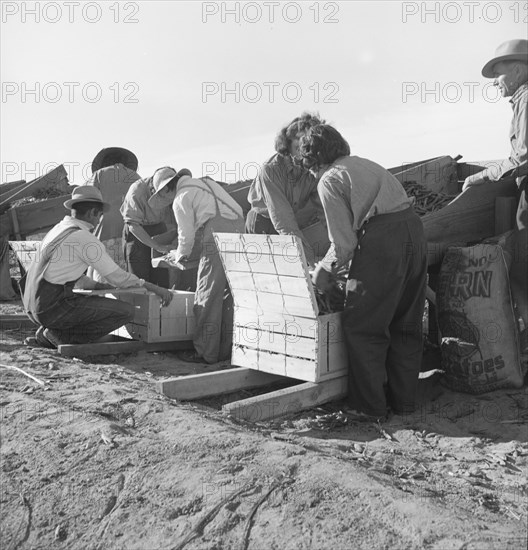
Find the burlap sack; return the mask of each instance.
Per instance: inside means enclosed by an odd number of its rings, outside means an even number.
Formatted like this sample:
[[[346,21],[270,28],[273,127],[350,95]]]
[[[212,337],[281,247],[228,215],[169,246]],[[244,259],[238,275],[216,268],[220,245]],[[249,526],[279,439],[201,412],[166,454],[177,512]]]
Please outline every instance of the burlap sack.
[[[442,337],[441,349],[444,373],[443,382],[452,389],[475,394],[483,393],[502,388],[517,388],[523,386],[523,376],[520,359],[517,327],[513,310],[508,278],[508,262],[500,246],[489,244],[482,244],[465,248],[452,247],[448,249],[442,264],[437,295],[438,321]]]

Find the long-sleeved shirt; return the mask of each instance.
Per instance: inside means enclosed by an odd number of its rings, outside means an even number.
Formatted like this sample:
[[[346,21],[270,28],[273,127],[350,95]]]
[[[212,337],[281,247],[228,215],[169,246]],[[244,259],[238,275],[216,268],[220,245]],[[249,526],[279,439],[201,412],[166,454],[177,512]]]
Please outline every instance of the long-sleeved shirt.
[[[510,136],[511,150],[509,158],[503,160],[499,166],[491,166],[479,174],[484,177],[492,181],[497,181],[507,176],[511,176],[516,178],[519,185],[522,177],[528,174],[527,146],[528,100],[528,83],[523,83],[511,97],[510,101],[513,111],[513,117],[510,126]]]
[[[131,185],[123,201],[120,211],[125,223],[134,223],[143,226],[153,225],[159,223],[164,222],[169,224],[174,223],[172,217],[170,205],[160,209],[155,209],[149,203],[149,199],[153,196],[152,177],[138,180]]]
[[[239,204],[216,182],[210,178],[207,178],[209,186],[200,179],[195,179],[188,176],[182,176],[178,182],[176,195],[173,204],[173,210],[178,227],[178,247],[174,255],[178,258],[190,255],[194,245],[196,231],[217,214],[216,204],[218,203],[219,214],[224,218],[232,220],[243,217],[243,211]]]
[[[104,201],[110,204],[110,210],[104,214],[101,222],[96,229],[95,235],[102,241],[121,237],[123,226],[123,218],[120,212],[120,208],[127,193],[131,185],[141,178],[136,172],[119,163],[96,171],[81,185],[92,185],[98,188],[101,192]]]
[[[81,279],[88,267],[92,267],[109,283],[117,287],[124,288],[141,285],[140,278],[119,268],[106,251],[104,244],[92,234],[93,226],[89,223],[66,215],[65,218],[47,233],[42,242],[40,253],[44,251],[46,246],[51,242],[68,227],[77,227],[79,230],[73,232],[66,237],[55,250],[47,267],[44,272],[44,280],[54,284],[63,284]],[[90,286],[85,284],[84,289]]]
[[[282,154],[275,154],[271,159],[264,163],[250,188],[248,195],[248,200],[254,210],[266,217],[270,218],[276,231],[280,234],[296,235],[303,240],[303,236],[296,219],[296,213],[312,200],[316,207],[320,208],[317,193],[317,179],[302,167],[294,165],[290,157]]]
[[[411,202],[400,182],[389,172],[381,166],[369,160],[355,156],[347,156],[337,159],[321,177],[318,184],[318,192],[325,212],[331,245],[321,264],[324,269],[331,271],[333,265],[340,267],[352,259],[358,243],[358,231],[365,222],[373,216],[401,211],[409,207]]]

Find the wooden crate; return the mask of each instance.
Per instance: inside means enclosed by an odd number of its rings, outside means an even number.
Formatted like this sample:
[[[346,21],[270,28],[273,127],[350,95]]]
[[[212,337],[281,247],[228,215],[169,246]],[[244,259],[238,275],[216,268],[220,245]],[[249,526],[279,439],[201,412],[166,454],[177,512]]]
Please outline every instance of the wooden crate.
[[[168,306],[162,308],[160,299],[156,294],[146,291],[142,293],[132,292],[128,293],[121,291],[116,298],[132,304],[138,309],[133,323],[126,324],[127,333],[133,338],[147,343],[192,340],[195,327],[193,310],[194,292],[172,291],[173,299]]]
[[[317,382],[345,375],[348,369],[346,349],[343,336],[340,313],[320,315],[300,239],[295,236],[260,235],[216,233],[215,239],[218,246],[234,300],[234,315],[232,364],[310,382]]]

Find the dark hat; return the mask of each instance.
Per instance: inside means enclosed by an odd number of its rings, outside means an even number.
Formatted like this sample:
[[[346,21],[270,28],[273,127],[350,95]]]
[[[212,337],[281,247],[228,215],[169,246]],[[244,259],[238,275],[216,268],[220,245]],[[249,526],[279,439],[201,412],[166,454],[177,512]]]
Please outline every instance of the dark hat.
[[[120,159],[118,161],[131,170],[137,171],[138,165],[138,160],[134,153],[124,148],[118,147],[109,147],[101,150],[94,158],[92,164],[92,173],[93,173],[105,166],[105,159],[110,156]]]
[[[494,65],[502,61],[520,61],[528,64],[528,40],[524,39],[513,39],[505,42],[498,46],[492,59],[486,63],[482,70],[482,76],[489,78],[493,78],[495,75],[493,71]]]
[[[92,202],[101,204],[103,207],[103,211],[106,212],[111,208],[110,204],[105,202],[99,189],[91,185],[77,186],[73,189],[71,198],[63,203],[66,209],[72,209],[76,203],[83,202]]]

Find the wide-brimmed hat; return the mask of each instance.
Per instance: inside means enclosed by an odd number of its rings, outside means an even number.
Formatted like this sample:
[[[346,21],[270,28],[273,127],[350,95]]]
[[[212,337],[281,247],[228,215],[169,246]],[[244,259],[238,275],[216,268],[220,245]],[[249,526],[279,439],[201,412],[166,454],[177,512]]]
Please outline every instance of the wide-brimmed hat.
[[[494,65],[502,61],[512,61],[516,60],[528,63],[528,40],[524,39],[513,39],[505,42],[498,46],[495,52],[495,56],[485,64],[482,70],[482,76],[489,78],[493,78],[495,75],[493,71]]]
[[[109,147],[101,150],[93,159],[91,168],[93,173],[102,168],[105,164],[105,159],[109,156],[117,158],[119,162],[131,170],[136,171],[138,167],[138,160],[134,153],[133,153],[127,149],[119,147]]]
[[[76,203],[85,202],[93,202],[102,204],[104,212],[108,211],[111,207],[109,203],[105,202],[99,189],[90,185],[78,186],[73,189],[71,199],[64,202],[64,207],[71,210]]]
[[[154,190],[153,196],[158,195],[170,182],[176,178],[179,179],[181,176],[186,175],[193,176],[190,170],[186,168],[182,168],[181,170],[177,171],[171,167],[164,167],[157,170],[156,171],[153,176],[152,183]]]

